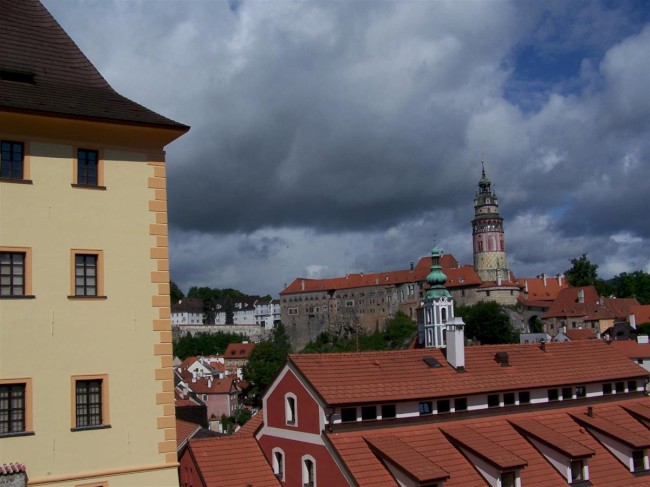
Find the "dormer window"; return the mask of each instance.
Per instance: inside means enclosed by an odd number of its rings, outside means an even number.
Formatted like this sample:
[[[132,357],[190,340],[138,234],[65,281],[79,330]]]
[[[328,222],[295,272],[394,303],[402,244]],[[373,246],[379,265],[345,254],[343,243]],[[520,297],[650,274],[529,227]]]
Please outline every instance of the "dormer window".
[[[497,487],[519,487],[518,479],[518,475],[516,471],[510,471],[508,472],[502,472],[500,476],[499,483]]]
[[[570,466],[570,476],[569,483],[579,482],[588,479],[587,463],[583,458],[578,460],[572,460]]]

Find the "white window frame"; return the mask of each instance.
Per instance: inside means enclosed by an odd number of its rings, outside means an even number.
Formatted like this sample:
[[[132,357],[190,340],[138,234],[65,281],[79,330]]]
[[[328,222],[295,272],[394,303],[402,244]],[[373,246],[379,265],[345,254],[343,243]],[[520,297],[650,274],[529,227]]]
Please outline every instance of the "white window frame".
[[[289,392],[286,393],[284,398],[285,406],[285,423],[287,426],[298,427],[298,399],[294,393]],[[291,407],[291,401],[293,401],[293,407]]]
[[[310,455],[305,455],[301,457],[302,482],[302,486],[317,487],[317,468],[315,459]],[[313,468],[312,475],[314,476],[310,484],[308,474],[309,474],[306,463],[307,461],[311,461]]]
[[[274,474],[280,481],[285,482],[285,452],[280,448],[276,447],[272,449],[272,465]],[[278,460],[277,456],[279,453],[281,462],[281,464]]]

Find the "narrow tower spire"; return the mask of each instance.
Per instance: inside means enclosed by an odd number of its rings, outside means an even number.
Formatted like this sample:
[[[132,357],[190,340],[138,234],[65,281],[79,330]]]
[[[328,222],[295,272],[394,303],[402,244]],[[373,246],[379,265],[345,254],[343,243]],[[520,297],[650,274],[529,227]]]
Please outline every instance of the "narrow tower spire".
[[[499,216],[498,200],[485,171],[485,163],[482,156],[481,164],[482,168],[481,177],[478,183],[478,190],[474,202],[475,216],[472,221],[474,268],[483,282],[497,282],[500,276],[509,276],[509,271],[505,250],[505,236],[503,226],[503,219]]]

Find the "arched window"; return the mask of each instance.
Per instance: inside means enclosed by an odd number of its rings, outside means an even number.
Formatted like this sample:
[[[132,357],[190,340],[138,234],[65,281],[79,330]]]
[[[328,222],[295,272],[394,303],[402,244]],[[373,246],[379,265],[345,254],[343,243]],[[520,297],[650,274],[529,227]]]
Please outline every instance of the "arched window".
[[[302,477],[303,487],[316,487],[316,463],[313,457],[309,455],[302,456]]]
[[[297,399],[294,393],[286,393],[285,396],[285,420],[287,425],[293,426],[297,426]]]
[[[274,448],[272,451],[272,463],[273,471],[275,475],[280,481],[284,481],[284,474],[285,470],[284,465],[284,453],[282,449],[278,448]]]
[[[443,323],[447,321],[447,309],[445,308],[441,308],[441,320]]]

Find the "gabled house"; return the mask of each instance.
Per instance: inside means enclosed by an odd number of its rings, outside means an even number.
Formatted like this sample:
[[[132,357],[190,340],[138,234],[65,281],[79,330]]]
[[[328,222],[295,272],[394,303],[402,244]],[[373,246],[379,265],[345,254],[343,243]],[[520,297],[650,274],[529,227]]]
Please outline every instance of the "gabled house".
[[[590,328],[597,333],[602,333],[614,325],[615,316],[599,296],[594,286],[573,287],[560,290],[555,300],[550,307],[542,316],[544,331],[552,335],[564,328],[567,330],[579,328]]]
[[[248,362],[250,354],[255,347],[255,343],[246,341],[241,343],[230,343],[227,348],[224,354],[224,358],[226,371],[226,375],[231,376],[235,376],[241,380],[243,377],[243,368]]]
[[[573,342],[469,347],[464,350],[464,364],[439,349],[428,349],[340,354],[313,354],[291,355],[288,363],[264,396],[264,426],[258,431],[256,438],[276,473],[281,473],[286,486],[309,484],[334,486],[343,485],[402,485],[511,485],[507,479],[519,479],[522,486],[530,484],[521,480],[534,475],[533,463],[548,465],[540,449],[527,456],[516,458],[522,438],[509,447],[484,442],[483,424],[491,426],[496,421],[512,435],[516,433],[503,417],[513,418],[521,413],[523,419],[556,410],[575,407],[577,411],[607,399],[641,399],[648,373],[599,340]],[[508,457],[494,454],[504,448],[513,453]],[[423,437],[432,448],[423,448]],[[366,462],[361,460],[360,454],[369,456]],[[606,460],[610,463],[617,461],[609,455]],[[567,419],[565,411],[557,419]],[[631,474],[626,479],[636,485]],[[496,475],[493,483],[485,478]],[[567,461],[581,458],[568,456]],[[418,439],[408,439],[413,433]]]
[[[207,407],[207,416],[210,422],[215,422],[220,420],[223,414],[228,417],[233,416],[239,404],[238,397],[238,391],[233,377],[226,377],[222,379],[213,379],[210,377],[196,377],[187,372],[183,372],[181,375],[185,384]]]

